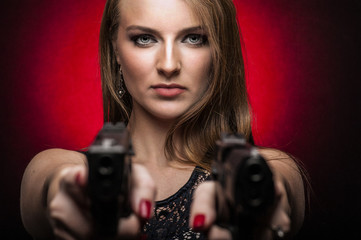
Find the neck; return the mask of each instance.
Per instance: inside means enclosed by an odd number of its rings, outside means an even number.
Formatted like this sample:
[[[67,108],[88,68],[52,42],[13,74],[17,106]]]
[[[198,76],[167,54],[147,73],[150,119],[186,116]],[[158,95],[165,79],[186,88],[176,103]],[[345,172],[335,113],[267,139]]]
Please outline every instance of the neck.
[[[129,121],[128,128],[130,132],[135,153],[134,161],[147,165],[157,167],[167,167],[173,159],[168,159],[165,155],[165,144],[167,135],[169,130],[173,123],[173,121],[166,121],[161,119],[157,119],[152,116],[148,114],[140,114],[136,111],[132,113]]]

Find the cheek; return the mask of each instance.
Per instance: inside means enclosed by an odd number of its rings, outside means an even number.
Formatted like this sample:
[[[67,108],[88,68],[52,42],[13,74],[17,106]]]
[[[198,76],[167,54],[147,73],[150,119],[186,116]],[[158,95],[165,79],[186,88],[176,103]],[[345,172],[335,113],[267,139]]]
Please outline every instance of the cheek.
[[[192,73],[194,79],[197,80],[197,83],[201,89],[201,91],[203,91],[208,87],[210,78],[210,73],[212,62],[211,54],[210,51],[205,50],[197,54],[189,55],[188,67]]]
[[[144,52],[144,50],[141,54],[139,51],[133,50],[132,50],[128,47],[129,48],[124,48],[120,57],[121,62],[122,66],[122,70],[124,75],[125,81],[129,84],[133,83],[131,82],[136,82],[140,80],[145,80],[148,75],[149,77],[154,68],[153,59],[151,54]],[[131,79],[131,81],[128,80]]]

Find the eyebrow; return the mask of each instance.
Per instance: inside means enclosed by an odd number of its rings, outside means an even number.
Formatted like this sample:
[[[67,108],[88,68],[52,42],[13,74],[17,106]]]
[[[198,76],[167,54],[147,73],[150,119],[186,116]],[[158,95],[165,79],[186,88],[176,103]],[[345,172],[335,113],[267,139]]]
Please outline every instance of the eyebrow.
[[[131,25],[126,28],[126,31],[137,30],[139,30],[153,34],[159,34],[159,32],[157,30],[147,27],[136,25]],[[200,26],[194,26],[196,27],[191,27],[182,29],[180,32],[181,35],[184,34],[191,32],[202,30],[204,30],[205,29]]]

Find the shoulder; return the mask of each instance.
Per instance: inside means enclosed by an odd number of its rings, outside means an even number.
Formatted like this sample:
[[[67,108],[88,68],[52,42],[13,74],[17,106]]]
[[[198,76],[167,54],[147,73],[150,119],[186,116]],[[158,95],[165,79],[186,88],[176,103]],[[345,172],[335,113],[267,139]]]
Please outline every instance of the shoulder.
[[[36,169],[40,170],[42,169],[51,168],[62,165],[68,165],[84,164],[86,161],[86,157],[83,153],[75,151],[58,148],[54,148],[50,149],[44,150],[38,153],[32,158],[27,167],[27,170],[32,169],[30,170]]]
[[[283,160],[292,159],[290,155],[287,153],[277,149],[271,148],[259,147],[257,148],[260,154],[268,160]]]
[[[63,149],[57,148],[52,148],[54,149],[49,149],[41,151],[33,157],[29,163],[26,168],[23,176],[23,180],[33,179],[33,178],[38,180],[50,175],[60,169],[67,166],[82,165],[86,164],[86,156],[82,153],[70,150]]]
[[[85,158],[85,154],[76,151],[63,149],[59,148],[54,148],[50,149],[44,150],[38,153],[34,156],[33,160],[37,161],[46,159],[50,161],[55,161],[60,159],[63,161],[70,161],[68,162],[77,161],[84,161],[86,157]]]
[[[285,179],[294,184],[300,186],[302,182],[304,171],[303,167],[300,161],[290,154],[277,149],[270,148],[266,148],[260,147],[262,148],[258,148],[258,151],[262,157],[263,156],[270,167],[274,171],[282,175]]]
[[[262,157],[263,156],[269,165],[272,167],[286,168],[290,170],[295,171],[300,173],[301,168],[300,163],[296,158],[289,153],[277,149],[271,148],[258,147],[258,151]]]

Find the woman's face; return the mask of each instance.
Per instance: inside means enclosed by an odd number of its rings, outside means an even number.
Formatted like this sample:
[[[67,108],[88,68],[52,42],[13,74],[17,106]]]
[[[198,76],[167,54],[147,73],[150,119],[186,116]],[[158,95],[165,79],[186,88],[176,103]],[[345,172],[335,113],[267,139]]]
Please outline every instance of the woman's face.
[[[121,66],[126,86],[133,99],[133,114],[146,113],[161,119],[170,120],[179,116],[189,109],[194,103],[198,101],[207,89],[211,64],[211,51],[207,41],[207,35],[201,28],[199,20],[193,14],[192,9],[182,0],[120,0],[120,19],[117,37],[113,44],[118,62]]]

